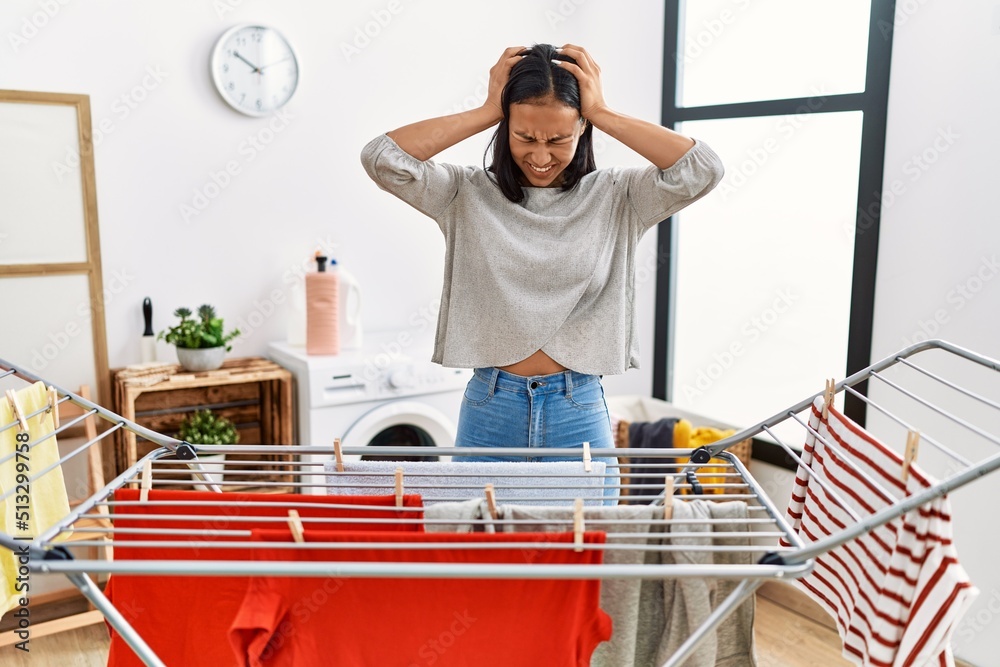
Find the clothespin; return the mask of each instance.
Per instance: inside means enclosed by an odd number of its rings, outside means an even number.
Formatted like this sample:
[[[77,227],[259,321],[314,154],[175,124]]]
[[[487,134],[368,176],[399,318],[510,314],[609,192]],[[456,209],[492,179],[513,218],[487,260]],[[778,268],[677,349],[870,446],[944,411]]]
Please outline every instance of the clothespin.
[[[583,551],[583,538],[585,529],[583,511],[583,502],[582,498],[576,498],[574,505],[574,551],[579,553]]]
[[[337,472],[344,472],[344,468],[342,451],[340,438],[334,438],[334,444],[336,467]]]
[[[395,471],[395,489],[396,507],[403,507],[403,468],[397,467]]]
[[[822,419],[827,421],[829,413],[829,408],[833,405],[835,393],[835,381],[833,378],[825,380],[824,401],[822,411]]]
[[[304,529],[302,521],[297,511],[292,509],[288,511],[287,523],[293,538],[296,543],[304,543]]]
[[[485,495],[489,512],[494,521],[498,519],[498,512],[495,495],[494,485],[488,482],[485,486]]]
[[[585,472],[592,472],[592,459],[590,451],[590,442],[586,440],[583,444],[583,463]]]
[[[147,502],[152,483],[152,460],[147,459],[144,464],[142,472],[140,487],[140,502]]]
[[[667,475],[665,481],[664,512],[664,520],[668,520],[672,519],[674,494],[674,479],[672,475]]]
[[[20,425],[21,430],[25,432],[29,431],[28,423],[20,403],[14,390],[8,389],[5,393],[6,396],[16,419]]]
[[[57,390],[50,385],[47,389],[49,405],[47,411],[52,414],[54,428],[58,429],[60,425],[59,409],[58,407],[59,399]]]
[[[919,432],[911,430],[907,435],[907,439],[904,454],[901,476],[903,482],[907,482],[909,475],[911,465],[915,461],[917,456],[920,436]]]

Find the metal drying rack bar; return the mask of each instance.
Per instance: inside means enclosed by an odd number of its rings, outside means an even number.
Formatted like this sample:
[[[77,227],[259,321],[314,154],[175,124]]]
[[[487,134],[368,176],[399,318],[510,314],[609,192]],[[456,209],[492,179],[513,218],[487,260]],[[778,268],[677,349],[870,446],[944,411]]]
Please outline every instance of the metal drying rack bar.
[[[752,559],[748,565],[550,565],[336,562],[337,574],[342,577],[576,579],[728,578],[742,581],[664,665],[670,667],[683,663],[700,641],[768,579],[797,578],[810,573],[815,557],[1000,467],[1000,449],[977,462],[923,432],[922,438],[960,468],[923,492],[893,502],[888,508],[864,518],[852,512],[856,524],[807,547],[795,534],[778,508],[742,463],[725,449],[750,437],[770,437],[794,459],[799,455],[775,429],[795,425],[804,436],[813,431],[800,416],[822,391],[756,425],[698,450],[573,448],[553,452],[530,448],[504,448],[504,456],[532,457],[644,459],[642,472],[631,472],[623,479],[618,464],[608,463],[602,479],[606,499],[657,506],[691,500],[746,502],[746,543],[736,546],[683,546],[709,555],[737,551]],[[201,466],[207,450],[146,429],[57,386],[62,401],[70,400],[110,424],[110,428],[32,477],[32,481],[96,446],[111,447],[107,436],[123,428],[159,446],[30,542],[0,532],[0,547],[29,550],[31,571],[64,574],[77,586],[148,665],[163,664],[92,581],[87,573],[175,575],[329,576],[330,565],[322,562],[205,560],[107,561],[74,557],[75,550],[104,545],[170,547],[189,545],[168,528],[86,528],[93,538],[67,542],[81,523],[97,516],[161,521],[214,518],[199,510],[218,505],[208,500],[115,500],[114,493],[123,488],[163,489],[196,486],[218,493],[230,487],[245,487],[250,475],[258,488],[337,493],[336,475],[307,462],[270,461],[251,457],[278,454],[334,458],[339,448],[320,446],[212,446],[210,451],[241,455],[242,460],[226,462],[220,479]],[[946,354],[949,363],[964,362],[991,372],[991,389],[1000,387],[1000,362],[941,341],[928,341],[905,349],[836,384],[833,393],[850,392],[892,423],[913,430],[914,415],[907,411],[905,419],[854,388],[870,381],[919,405],[995,447],[1000,444],[1000,435],[906,388],[913,377],[889,377],[889,372],[901,370],[1000,415],[1000,403],[909,360],[919,353],[933,351]],[[643,530],[607,534],[605,544],[585,544],[581,548],[666,553],[680,549],[672,540],[693,535],[692,529],[726,523],[666,518],[636,520]],[[561,474],[557,484],[539,483],[552,475],[510,473],[497,488],[507,494],[499,505],[540,500],[565,507],[596,473]],[[285,518],[250,514],[226,517],[227,528],[197,532],[199,548],[242,549],[257,547],[240,523],[248,521],[286,525]],[[459,489],[471,499],[484,497],[483,490],[467,480],[478,475],[457,473],[445,486],[416,472],[405,472],[402,481],[406,493],[420,493],[426,506],[455,498],[436,498],[435,493]],[[370,512],[365,524],[411,522],[453,524],[457,521],[421,517],[421,508],[349,505]],[[379,447],[378,456],[438,457],[498,454],[496,449]],[[485,516],[461,521],[475,530],[515,528],[519,521]],[[284,549],[336,548],[336,542],[300,543],[291,540],[267,545]],[[0,378],[14,374],[28,382],[42,379],[0,359]],[[586,521],[587,530],[599,530],[610,521],[600,519],[599,508],[587,508],[599,516]],[[571,548],[575,545],[526,542],[513,545],[536,548]],[[263,509],[267,503],[258,499],[253,502],[226,501],[226,505]],[[369,447],[344,447],[341,453],[350,456],[372,454]],[[409,549],[435,547],[424,542],[399,542],[390,546]],[[552,530],[573,530],[573,520],[552,520]],[[171,514],[133,512],[145,502],[150,509],[171,508]],[[359,519],[301,519],[306,530],[313,521],[350,523]],[[389,485],[372,488],[372,495],[391,495],[398,490]],[[315,505],[281,501],[282,510]],[[668,497],[662,489],[669,475],[675,493]],[[692,472],[704,495],[693,495]],[[363,548],[386,548],[385,543],[361,543]],[[0,433],[19,424],[0,424]],[[498,548],[492,543],[481,543],[476,548]],[[792,547],[776,547],[779,537]],[[46,437],[28,443],[29,451]],[[717,537],[738,537],[726,531]]]

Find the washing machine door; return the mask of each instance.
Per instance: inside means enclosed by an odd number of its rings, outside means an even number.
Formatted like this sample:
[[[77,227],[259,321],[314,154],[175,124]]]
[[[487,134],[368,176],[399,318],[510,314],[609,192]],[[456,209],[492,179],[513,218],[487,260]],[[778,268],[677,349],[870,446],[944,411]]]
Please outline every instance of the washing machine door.
[[[450,460],[450,457],[385,457],[377,455],[374,450],[381,446],[454,447],[456,435],[456,427],[447,416],[432,406],[420,402],[401,400],[379,405],[363,415],[345,432],[342,441],[343,447],[372,447],[374,452],[370,455],[358,456],[344,455],[345,460],[410,460],[421,461]]]

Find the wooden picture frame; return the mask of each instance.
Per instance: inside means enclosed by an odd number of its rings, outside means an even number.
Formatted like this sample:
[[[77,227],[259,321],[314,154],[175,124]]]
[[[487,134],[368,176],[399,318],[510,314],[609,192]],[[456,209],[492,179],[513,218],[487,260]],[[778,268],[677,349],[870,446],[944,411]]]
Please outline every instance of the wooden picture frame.
[[[110,401],[109,374],[90,103],[88,95],[0,90],[0,183],[4,183],[0,200],[0,305],[4,314],[0,321],[0,357],[67,389],[87,385],[96,388],[96,399],[106,406]],[[48,309],[58,309],[56,320]]]

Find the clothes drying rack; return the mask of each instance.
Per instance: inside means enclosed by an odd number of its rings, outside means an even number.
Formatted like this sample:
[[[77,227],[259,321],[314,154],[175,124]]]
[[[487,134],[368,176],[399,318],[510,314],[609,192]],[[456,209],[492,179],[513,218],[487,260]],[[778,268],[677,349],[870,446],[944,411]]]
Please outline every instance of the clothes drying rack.
[[[751,558],[749,565],[610,564],[590,565],[453,564],[437,563],[336,562],[339,577],[553,579],[608,579],[719,578],[739,582],[663,666],[679,666],[706,636],[768,580],[800,578],[811,572],[815,558],[1000,467],[1000,362],[943,341],[929,340],[906,348],[751,427],[699,450],[645,449],[566,449],[504,448],[504,456],[540,458],[550,454],[587,460],[616,456],[621,465],[607,464],[605,480],[623,503],[647,503],[665,507],[663,517],[645,533],[608,534],[605,544],[502,544],[530,548],[638,549],[647,552],[696,549],[714,553],[737,550]],[[130,546],[184,546],[188,542],[171,542],[168,529],[148,543],[124,529],[107,528],[103,539],[66,540],[89,518],[115,518],[118,502],[112,495],[119,489],[189,488],[193,483],[220,493],[228,487],[245,488],[251,475],[255,489],[316,491],[325,487],[336,492],[316,454],[331,461],[372,455],[371,447],[233,445],[204,447],[183,442],[141,426],[56,385],[59,403],[70,401],[86,409],[82,419],[95,416],[107,421],[109,428],[44,470],[32,471],[30,482],[97,446],[113,451],[111,435],[123,428],[158,446],[51,527],[30,541],[0,532],[0,547],[28,552],[30,572],[65,575],[99,611],[147,665],[164,665],[89,576],[93,573],[167,575],[330,576],[330,567],[319,562],[163,560],[119,561],[80,557],[77,550],[126,543]],[[748,438],[770,439],[798,461],[797,446],[813,431],[803,415],[823,393],[832,402],[848,393],[867,404],[868,426],[885,442],[901,442],[908,431],[920,431],[920,466],[942,465],[940,480],[924,491],[907,497],[823,539],[806,546],[792,530],[783,513],[745,466],[725,449]],[[695,498],[712,501],[740,500],[747,504],[749,533],[713,535],[746,539],[739,545],[674,546],[671,539],[688,535],[684,520],[669,518],[668,505]],[[496,449],[405,447],[378,447],[379,457],[497,455]],[[236,524],[232,530],[206,531],[199,548],[254,547],[254,543],[231,538],[250,535]],[[419,493],[427,504],[435,502],[435,486],[422,483],[419,475],[398,476],[384,493]],[[564,481],[543,491],[553,504],[573,503],[580,475],[565,475]],[[538,493],[538,476],[526,474],[506,483],[503,503],[518,504],[518,491]],[[242,455],[227,465],[221,478],[211,476],[198,457],[211,451]],[[27,382],[45,381],[25,369],[0,359],[0,381],[11,375]],[[932,433],[945,427],[965,431],[961,442],[943,442]],[[290,541],[278,545],[287,549],[330,548],[337,544]],[[177,519],[189,518],[190,502],[175,502]],[[490,491],[469,486],[468,499],[488,497]],[[275,453],[302,457],[301,461],[274,461]],[[641,456],[641,473],[629,469],[628,460]],[[576,516],[563,529],[583,531]],[[388,548],[421,548],[419,544],[402,542]],[[601,530],[600,520],[587,522],[586,530]],[[11,465],[14,454],[0,458],[0,466]],[[0,431],[19,428],[16,422],[0,425]],[[388,518],[384,521],[431,521],[427,519]],[[385,544],[371,543],[363,548],[386,548]],[[225,532],[228,542],[211,541]],[[463,485],[462,475],[455,475],[454,485]],[[57,427],[55,436],[76,421]],[[29,452],[45,438],[28,443]],[[792,546],[777,547],[779,539]]]

